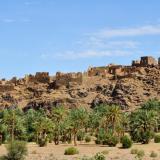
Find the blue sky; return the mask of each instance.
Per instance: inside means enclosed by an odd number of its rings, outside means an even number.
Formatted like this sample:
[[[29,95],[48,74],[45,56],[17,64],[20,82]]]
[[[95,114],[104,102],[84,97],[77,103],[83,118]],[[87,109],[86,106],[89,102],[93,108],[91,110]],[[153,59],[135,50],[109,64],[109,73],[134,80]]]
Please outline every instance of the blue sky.
[[[0,55],[1,59],[0,68],[0,77],[10,78],[14,76],[22,77],[26,74],[31,73],[33,74],[37,71],[49,71],[51,76],[57,71],[67,72],[78,71],[84,71],[90,66],[97,66],[106,65],[109,63],[126,64],[130,64],[132,59],[136,59],[144,55],[151,55],[157,58],[160,56],[160,0],[0,0]]]

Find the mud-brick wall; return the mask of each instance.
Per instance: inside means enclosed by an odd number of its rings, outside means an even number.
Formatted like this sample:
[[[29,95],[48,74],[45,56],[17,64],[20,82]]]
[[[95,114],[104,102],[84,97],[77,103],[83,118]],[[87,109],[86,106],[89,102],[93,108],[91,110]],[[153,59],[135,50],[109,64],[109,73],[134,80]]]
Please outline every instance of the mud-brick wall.
[[[148,56],[145,57],[141,57],[141,61],[140,62],[141,66],[155,65],[157,65],[157,61],[152,57],[146,57]]]
[[[50,77],[48,72],[37,72],[35,76],[35,80],[38,82],[43,83],[49,83],[50,81]]]
[[[56,85],[59,86],[66,86],[70,83],[73,82],[79,84],[79,85],[82,84],[83,78],[83,76],[81,72],[77,73],[68,73],[64,74],[59,72],[57,72],[56,77]]]

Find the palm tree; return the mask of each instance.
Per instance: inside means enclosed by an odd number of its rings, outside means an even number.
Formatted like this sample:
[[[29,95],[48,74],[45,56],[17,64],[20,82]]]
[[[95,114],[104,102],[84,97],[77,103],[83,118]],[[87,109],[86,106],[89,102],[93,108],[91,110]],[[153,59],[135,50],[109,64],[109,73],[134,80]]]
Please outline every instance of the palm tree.
[[[107,106],[107,111],[105,113],[104,117],[102,119],[102,124],[105,129],[106,127],[106,131],[110,130],[108,129],[112,130],[113,134],[116,134],[116,127],[120,125],[122,121],[122,112],[119,106],[113,105],[109,106]]]
[[[2,111],[1,116],[1,127],[3,131],[7,131],[9,134],[9,139],[10,137],[11,141],[15,141],[14,140],[16,137],[17,139],[24,135],[25,135],[25,131],[26,131],[24,126],[24,122],[23,113],[20,109],[14,108],[15,109],[11,108],[13,109],[4,109],[6,110]]]
[[[62,126],[62,123],[63,125],[65,119],[67,115],[67,110],[63,107],[54,107],[53,109],[52,107],[51,113],[49,115],[50,118],[55,125],[54,132],[53,131],[54,136],[53,134],[55,144],[58,145],[59,143],[60,138],[60,134]]]
[[[130,132],[131,136],[134,141],[144,143],[144,144],[149,143],[149,142],[153,135],[155,129],[157,128],[158,124],[158,118],[157,112],[150,110],[152,111],[150,111],[139,109],[138,111],[132,112],[130,120]]]
[[[145,103],[142,105],[141,109],[149,110],[153,110],[158,111],[160,112],[160,101],[159,101],[156,99],[151,99],[149,100]]]
[[[77,138],[77,134],[80,129],[83,129],[85,124],[87,123],[88,119],[88,113],[86,109],[84,108],[75,108],[77,109],[72,109],[69,114],[69,116],[71,123],[72,131],[74,139],[74,143],[75,147],[77,144],[76,142]]]
[[[46,117],[39,117],[38,121],[34,122],[33,125],[34,128],[36,133],[37,139],[36,137],[38,143],[38,140],[42,141],[40,140],[42,140],[46,141],[47,139],[47,135],[53,132],[54,126],[53,122],[48,118]]]

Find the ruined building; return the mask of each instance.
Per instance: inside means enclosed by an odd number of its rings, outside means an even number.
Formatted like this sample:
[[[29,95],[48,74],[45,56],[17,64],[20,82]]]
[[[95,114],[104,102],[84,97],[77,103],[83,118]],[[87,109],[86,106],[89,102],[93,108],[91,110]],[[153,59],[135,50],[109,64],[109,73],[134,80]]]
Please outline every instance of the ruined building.
[[[107,66],[99,67],[93,67],[88,69],[88,75],[89,77],[93,76],[110,77],[111,75],[118,76],[130,76],[134,74],[136,72],[141,72],[138,70],[140,70],[139,68],[141,67],[156,66],[158,65],[159,62],[160,65],[160,59],[159,59],[157,64],[157,60],[154,58],[150,56],[144,56],[146,57],[141,57],[141,59],[139,60],[134,60],[132,61],[132,65],[130,66],[126,66],[111,64]]]
[[[89,68],[87,73],[89,74],[87,74],[89,77],[94,76],[104,76],[105,77],[108,72],[108,68],[105,66],[101,67],[92,67],[94,68],[91,67]]]
[[[65,73],[57,72],[56,75],[55,86],[58,87],[63,86],[67,86],[71,84],[71,83],[74,84],[72,83],[79,85],[81,85],[83,80],[83,76],[81,72],[75,73]]]
[[[37,72],[36,75],[33,75],[29,74],[31,75],[26,75],[24,79],[25,79],[25,82],[26,84],[31,83],[39,83],[37,82],[42,83],[49,83],[50,81],[50,77],[48,72]]]
[[[141,67],[152,66],[156,66],[157,64],[157,60],[154,58],[150,56],[145,56],[140,58],[142,59],[139,61],[140,60],[132,61],[132,66]]]

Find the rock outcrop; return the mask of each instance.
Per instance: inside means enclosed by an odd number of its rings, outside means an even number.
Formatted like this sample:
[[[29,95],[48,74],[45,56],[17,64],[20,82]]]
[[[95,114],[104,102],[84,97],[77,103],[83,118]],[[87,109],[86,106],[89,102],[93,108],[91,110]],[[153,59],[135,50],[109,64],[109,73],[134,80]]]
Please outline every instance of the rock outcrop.
[[[82,106],[90,108],[93,108],[98,105],[103,104],[115,104],[120,105],[122,109],[127,110],[132,110],[139,106],[146,101],[153,98],[157,98],[160,99],[160,65],[151,65],[139,66],[140,63],[134,61],[134,66],[126,66],[119,68],[118,72],[116,72],[117,67],[109,66],[104,69],[104,67],[97,69],[91,69],[87,72],[83,73],[71,73],[63,74],[58,72],[56,76],[50,77],[47,72],[38,73],[34,76],[35,75],[29,75],[22,79],[18,79],[15,77],[8,81],[4,79],[0,81],[0,109],[8,108],[13,106],[17,106],[22,108],[25,110],[31,108],[36,108],[34,109],[43,108],[50,108],[56,106],[64,106],[69,108]]]

